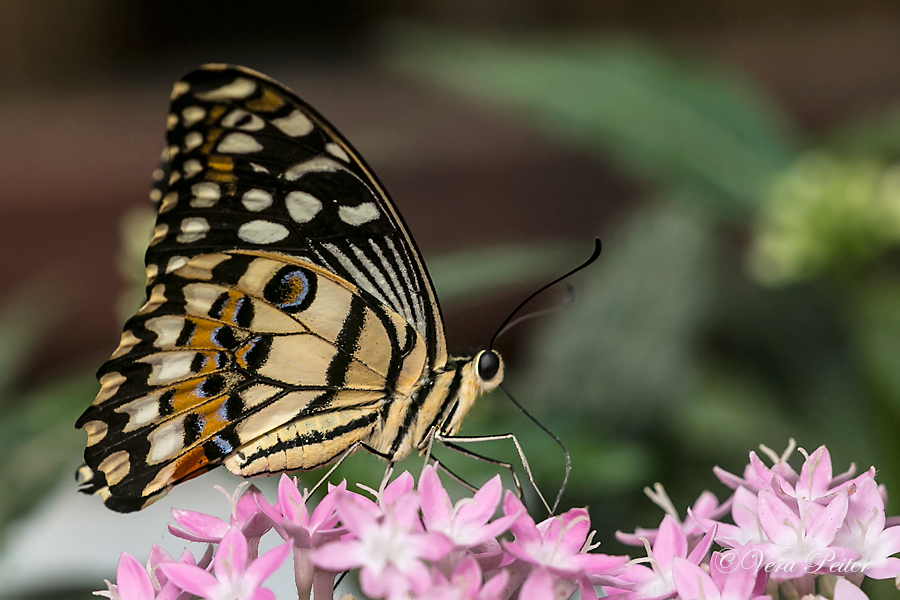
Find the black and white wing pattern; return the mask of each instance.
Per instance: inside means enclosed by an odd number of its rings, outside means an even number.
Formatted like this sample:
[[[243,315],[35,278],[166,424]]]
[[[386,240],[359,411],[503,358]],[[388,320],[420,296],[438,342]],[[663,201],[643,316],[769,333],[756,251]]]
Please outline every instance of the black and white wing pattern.
[[[119,347],[98,372],[101,392],[75,425],[89,432],[84,465],[79,471],[83,492],[100,495],[111,509],[125,512],[141,509],[176,484],[221,464],[242,475],[315,468],[362,444],[393,461],[417,447],[435,430],[454,432],[475,396],[485,388],[471,359],[448,358],[438,301],[420,254],[396,208],[366,164],[344,138],[312,108],[275,81],[244,68],[209,64],[174,85],[164,161],[151,194],[159,213],[146,256],[147,303],[126,323]]]

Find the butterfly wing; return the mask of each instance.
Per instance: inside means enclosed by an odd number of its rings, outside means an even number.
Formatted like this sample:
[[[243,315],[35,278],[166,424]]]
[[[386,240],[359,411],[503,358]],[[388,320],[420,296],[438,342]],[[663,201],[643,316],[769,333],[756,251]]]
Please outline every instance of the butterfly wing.
[[[152,193],[160,211],[146,257],[148,301],[126,325],[120,346],[98,372],[102,387],[98,397],[76,424],[90,434],[82,474],[84,492],[101,494],[109,507],[124,511],[139,509],[178,483],[229,459],[228,468],[246,474],[313,467],[325,464],[378,428],[389,397],[407,397],[423,372],[445,365],[447,358],[439,307],[421,256],[393,204],[357,153],[321,116],[286,89],[262,75],[237,67],[207,66],[176,83],[168,123],[168,147]]]
[[[189,254],[232,248],[254,248],[304,258],[358,285],[409,321],[428,344],[429,365],[440,367],[447,361],[446,345],[437,297],[420,254],[398,211],[372,172],[349,143],[322,116],[287,89],[267,77],[244,68],[208,65],[175,84],[168,122],[168,182],[161,182],[157,189],[160,205],[156,233],[146,256],[147,268],[162,274]]]

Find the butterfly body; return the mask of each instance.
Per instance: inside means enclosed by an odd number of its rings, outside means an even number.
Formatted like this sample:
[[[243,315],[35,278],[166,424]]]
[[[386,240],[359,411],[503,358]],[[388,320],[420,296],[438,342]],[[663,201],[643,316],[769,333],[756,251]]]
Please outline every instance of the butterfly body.
[[[478,394],[499,384],[503,370],[497,354],[488,350],[491,368],[483,368],[485,353],[456,359],[447,354],[439,305],[423,261],[397,210],[356,151],[319,114],[273,80],[243,68],[209,65],[176,83],[168,123],[168,146],[151,197],[158,205],[158,217],[146,256],[147,301],[127,323],[118,348],[98,372],[101,392],[75,425],[88,431],[85,465],[79,472],[83,492],[100,495],[109,508],[125,512],[141,509],[177,484],[221,464],[242,476],[320,467],[361,446],[392,462],[426,447],[434,435],[453,436]]]

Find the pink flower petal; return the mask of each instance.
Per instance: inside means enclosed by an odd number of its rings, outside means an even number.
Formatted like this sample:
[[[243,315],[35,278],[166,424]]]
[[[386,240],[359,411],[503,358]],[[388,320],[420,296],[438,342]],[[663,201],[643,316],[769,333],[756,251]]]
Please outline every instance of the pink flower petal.
[[[848,497],[844,494],[837,494],[824,510],[815,515],[815,519],[807,519],[806,527],[809,538],[816,541],[823,546],[830,545],[843,524],[848,508]],[[806,501],[800,500],[801,511],[809,510],[816,511],[821,506],[811,502],[808,506]]]
[[[128,554],[123,552],[120,556],[116,574],[116,583],[119,596],[123,600],[153,600],[157,594],[145,566]]]
[[[537,568],[530,572],[523,583],[519,593],[520,598],[531,600],[555,600],[554,585],[557,578],[545,569]]]
[[[504,501],[503,510],[505,515],[509,515],[520,514],[519,518],[510,526],[510,530],[515,537],[516,541],[531,544],[540,544],[542,541],[542,537],[521,501],[511,492],[507,491]]]
[[[841,577],[838,577],[835,583],[833,598],[833,600],[868,600],[867,595],[858,587],[852,583]]]
[[[676,589],[680,598],[703,598],[707,600],[719,600],[721,594],[710,576],[703,569],[687,560],[676,557],[673,561],[672,574]]]
[[[159,566],[169,580],[183,590],[192,594],[206,598],[213,597],[217,590],[219,585],[216,577],[199,567],[191,565],[179,563],[167,563]]]
[[[561,521],[563,531],[559,541],[559,548],[570,554],[575,554],[579,553],[584,544],[590,531],[590,519],[586,508],[574,508],[556,517]]]
[[[770,540],[776,545],[789,547],[795,543],[797,532],[800,526],[800,519],[786,504],[776,497],[774,493],[765,490],[759,492],[757,513],[761,527]]]
[[[652,548],[653,552],[653,556],[663,571],[668,571],[671,567],[673,558],[677,557],[681,558],[685,558],[687,553],[687,541],[686,537],[677,521],[671,516],[667,514],[664,517],[660,525],[657,538]]]
[[[381,494],[381,499],[384,506],[391,506],[399,498],[414,490],[415,483],[414,479],[408,471],[405,471],[386,486]]]
[[[460,521],[467,523],[482,525],[488,522],[493,515],[501,499],[502,493],[502,483],[499,475],[496,475],[482,486],[473,496],[474,502],[467,503],[458,508],[456,519]]]
[[[320,547],[313,549],[310,555],[311,560],[316,566],[329,571],[340,572],[361,566],[364,560],[360,555],[362,548],[360,542],[352,540],[341,540],[328,543]]]
[[[448,493],[442,485],[435,469],[432,465],[428,465],[423,470],[417,487],[421,502],[421,508],[426,525],[430,523],[445,527],[450,523],[452,503]]]
[[[278,502],[276,506],[280,511],[284,519],[290,522],[303,526],[308,525],[308,515],[303,496],[299,490],[295,481],[283,473],[279,480],[278,487]]]
[[[206,542],[218,542],[227,532],[231,525],[216,517],[193,511],[176,509],[172,508],[171,512],[174,519],[181,528],[170,525],[168,529],[172,535],[191,541]]]
[[[243,573],[246,568],[248,557],[248,547],[246,538],[238,528],[232,527],[222,539],[216,551],[213,567],[216,577],[220,580],[227,580],[232,574]]]

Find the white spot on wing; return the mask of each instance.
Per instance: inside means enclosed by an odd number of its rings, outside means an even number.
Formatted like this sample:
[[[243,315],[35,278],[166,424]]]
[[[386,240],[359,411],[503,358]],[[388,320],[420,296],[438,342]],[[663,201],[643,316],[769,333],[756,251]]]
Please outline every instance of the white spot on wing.
[[[190,178],[202,171],[203,167],[199,160],[195,159],[190,159],[185,162],[182,168],[185,178]]]
[[[256,212],[263,210],[269,207],[273,202],[271,194],[261,189],[251,189],[243,194],[241,201],[244,207],[249,211]]]
[[[272,121],[272,123],[288,136],[297,137],[308,135],[314,128],[312,121],[304,114],[300,110],[295,110],[289,115]]]
[[[267,168],[252,162],[250,164],[254,171],[255,172],[269,173],[269,171]]]
[[[191,217],[182,220],[180,228],[181,231],[176,238],[179,243],[192,243],[204,238],[209,230],[209,225],[205,218]]]
[[[258,131],[264,128],[265,122],[258,115],[252,114],[242,109],[238,108],[229,113],[222,121],[222,125],[229,128],[237,128],[246,131]],[[242,121],[246,121],[241,125],[237,124]]]
[[[331,172],[341,170],[346,170],[342,165],[329,158],[320,156],[297,164],[289,168],[284,174],[285,179],[289,181],[294,181],[299,179],[307,173],[316,172]]]
[[[259,244],[268,244],[276,242],[286,238],[289,234],[288,229],[279,223],[263,220],[255,220],[242,224],[238,230],[238,236],[243,240],[250,243]]]
[[[124,413],[128,415],[128,421],[123,430],[125,432],[133,431],[145,425],[156,421],[159,417],[159,394],[151,394],[127,403],[114,409],[117,413]]]
[[[168,225],[164,223],[159,223],[155,225],[151,239],[148,246],[152,246],[160,242],[164,239],[168,232]]]
[[[184,438],[184,429],[182,419],[178,418],[164,423],[148,434],[148,440],[150,443],[150,449],[147,455],[146,462],[151,465],[171,459],[179,453],[182,449],[182,441]]]
[[[155,203],[160,201],[162,196],[161,190],[155,188],[150,191],[149,196],[150,200]]]
[[[217,183],[211,182],[202,182],[193,185],[191,189],[194,196],[190,202],[190,205],[195,208],[208,208],[214,206],[220,197],[220,189]]]
[[[346,206],[339,207],[339,216],[342,221],[350,225],[357,226],[378,219],[380,215],[380,211],[373,202],[367,202],[354,207]]]
[[[167,131],[172,131],[176,127],[178,123],[178,119],[177,115],[169,113],[167,117],[166,127]]]
[[[187,377],[192,374],[191,365],[197,353],[192,351],[181,351],[177,352],[157,353],[136,361],[150,364],[152,368],[151,372],[147,379],[147,385],[152,386],[164,385]]]
[[[218,152],[228,153],[243,154],[257,152],[264,148],[254,137],[245,133],[235,132],[227,135],[219,144],[217,148]]]
[[[312,220],[322,207],[322,202],[314,196],[308,193],[300,191],[293,191],[288,194],[285,199],[285,203],[289,214],[294,221],[298,223],[306,223]]]
[[[190,89],[189,84],[183,81],[177,81],[174,85],[172,90],[170,94],[170,100],[174,100],[182,95]]]
[[[256,82],[245,78],[239,77],[233,81],[217,89],[205,92],[195,92],[194,94],[198,99],[206,101],[215,101],[235,99],[242,99],[251,95],[256,89]]]
[[[161,215],[173,209],[177,203],[178,199],[178,192],[170,192],[162,198],[162,200],[158,211]]]
[[[164,272],[169,273],[179,268],[184,265],[188,263],[188,258],[183,256],[173,256],[169,259]]]
[[[203,142],[203,135],[196,131],[192,131],[185,136],[184,141],[184,148],[187,153],[194,149],[200,146]]]
[[[190,127],[203,119],[206,115],[205,109],[199,106],[189,106],[182,110],[182,119],[185,126]]]
[[[170,348],[174,347],[186,320],[182,317],[173,315],[167,315],[147,320],[145,325],[147,329],[156,334],[157,338],[153,341],[156,348]]]
[[[326,151],[336,157],[345,162],[350,162],[350,158],[341,146],[333,142],[329,142],[325,147]]]

